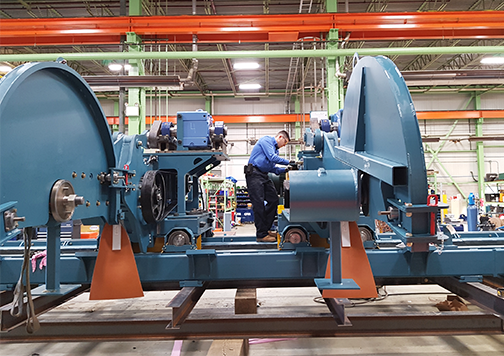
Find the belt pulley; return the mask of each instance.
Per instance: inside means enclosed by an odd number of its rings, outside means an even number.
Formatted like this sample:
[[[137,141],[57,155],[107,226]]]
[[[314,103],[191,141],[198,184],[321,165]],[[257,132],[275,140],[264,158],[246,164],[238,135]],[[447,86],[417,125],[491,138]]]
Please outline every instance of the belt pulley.
[[[140,202],[143,218],[148,223],[155,223],[165,219],[165,204],[167,200],[167,195],[164,176],[160,171],[147,171],[141,180],[141,190]]]

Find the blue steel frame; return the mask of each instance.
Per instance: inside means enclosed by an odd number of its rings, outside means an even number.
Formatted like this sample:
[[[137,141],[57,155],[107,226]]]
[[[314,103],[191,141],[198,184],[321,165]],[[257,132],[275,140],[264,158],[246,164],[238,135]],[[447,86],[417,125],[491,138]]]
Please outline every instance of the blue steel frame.
[[[324,277],[329,251],[323,248],[305,247],[294,250],[271,250],[241,251],[191,250],[179,253],[160,254],[156,253],[136,254],[135,256],[142,283],[185,282],[226,281],[254,281],[273,280],[286,281],[311,280]],[[447,276],[468,277],[490,276],[504,277],[504,247],[468,248],[446,249],[439,253],[434,247],[427,252],[418,252],[412,253],[410,249],[384,248],[366,251],[375,278],[437,277]],[[72,256],[62,255],[60,263],[60,283],[79,284],[90,284],[97,252],[78,252]],[[22,256],[1,255],[0,260],[0,289],[12,289],[17,280],[22,262]],[[31,283],[36,284],[45,284],[45,272],[37,269],[31,276]]]
[[[59,63],[28,66],[16,73],[39,91],[59,79],[57,72],[64,73],[63,87],[53,87],[61,95],[70,90],[81,121],[91,123],[92,141],[100,149],[85,157],[94,176],[102,172],[128,177],[128,182],[120,180],[107,186],[83,179],[75,191],[90,192],[110,204],[95,204],[89,210],[77,208],[75,217],[83,219],[99,218],[113,224],[123,219],[132,241],[139,243],[142,253],[135,255],[142,283],[176,282],[195,285],[206,281],[279,280],[312,280],[324,277],[329,253],[335,258],[330,284],[342,284],[338,255],[339,248],[338,217],[328,222],[328,228],[318,229],[315,222],[295,222],[308,231],[326,234],[331,238],[331,249],[295,246],[293,250],[221,251],[212,250],[188,250],[166,254],[144,253],[156,236],[165,236],[174,229],[192,230],[193,238],[209,231],[208,213],[187,214],[197,208],[199,191],[197,178],[226,158],[221,152],[183,150],[150,155],[142,153],[146,145],[146,134],[130,136],[115,135],[114,146],[106,128],[106,121],[91,91],[75,72]],[[426,183],[421,144],[415,114],[407,88],[392,62],[384,58],[365,58],[358,62],[350,83],[341,128],[341,146],[336,134],[314,135],[317,151],[302,152],[304,170],[317,170],[321,167],[327,170],[355,169],[370,176],[369,195],[373,214],[390,206],[397,208],[398,217],[389,221],[400,239],[407,242],[439,242],[428,233],[430,214],[437,209],[426,206]],[[453,247],[443,249],[428,247],[425,251],[412,253],[410,248],[387,248],[367,251],[373,274],[377,278],[458,276],[464,278],[482,276],[502,276],[504,272],[504,249],[488,247],[469,249]],[[17,205],[28,218],[21,226],[48,225],[48,254],[50,265],[45,271],[35,270],[30,280],[35,284],[48,284],[50,288],[58,289],[59,283],[90,285],[97,252],[76,252],[73,256],[60,255],[59,225],[49,224],[47,204],[32,208],[28,189],[25,197],[22,190],[4,200],[4,195],[13,185],[12,179],[4,181],[4,167],[26,168],[26,172],[13,172],[38,191],[49,192],[50,186],[38,187],[29,172],[33,168],[5,159],[2,155],[1,208],[7,210]],[[140,178],[150,169],[175,171],[177,175],[177,207],[171,216],[154,226],[147,226],[138,207]],[[74,170],[75,158],[93,150],[82,150],[90,141],[80,132],[70,138],[78,143],[65,152],[73,162],[46,162],[47,152],[31,143],[21,150],[23,159],[32,163],[34,152],[41,151],[40,158],[44,165],[43,170],[34,163],[37,170],[41,172],[44,186]],[[0,86],[0,104],[2,149],[11,150],[15,143],[7,136],[13,132],[23,132],[25,122],[16,123],[19,108],[26,106],[21,99],[16,99],[16,76],[12,76]],[[3,254],[0,258],[0,289],[12,289],[17,280],[23,257]],[[32,130],[53,139],[63,137],[73,126],[57,115],[61,128],[48,125],[57,106],[42,109],[42,119]],[[39,82],[31,82],[30,68],[49,69]],[[64,170],[54,177],[48,175],[52,166]],[[39,117],[38,107],[26,113],[27,117]],[[382,127],[393,130],[390,137],[382,138]]]

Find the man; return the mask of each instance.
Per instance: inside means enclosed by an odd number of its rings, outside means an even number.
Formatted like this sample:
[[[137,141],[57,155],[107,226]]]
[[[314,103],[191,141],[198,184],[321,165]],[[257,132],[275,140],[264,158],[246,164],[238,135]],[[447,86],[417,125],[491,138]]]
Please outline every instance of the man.
[[[276,242],[276,232],[269,231],[273,223],[277,213],[278,200],[278,195],[273,183],[268,177],[268,173],[274,173],[278,175],[286,171],[286,168],[276,166],[277,164],[288,165],[296,162],[279,157],[279,148],[284,147],[290,140],[289,135],[284,129],[275,136],[265,136],[260,138],[252,150],[248,164],[245,168],[246,181],[249,195],[252,205],[254,216],[254,221],[256,228],[256,238],[258,242]]]

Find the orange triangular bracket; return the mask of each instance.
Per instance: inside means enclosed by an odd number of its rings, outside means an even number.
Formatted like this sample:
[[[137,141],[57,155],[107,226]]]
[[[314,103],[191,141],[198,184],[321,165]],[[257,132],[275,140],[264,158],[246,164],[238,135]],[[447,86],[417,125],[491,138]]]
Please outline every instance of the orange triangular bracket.
[[[377,297],[377,294],[375,282],[366,252],[363,246],[359,229],[356,222],[348,222],[349,234],[349,241],[345,241],[343,236],[341,251],[341,275],[343,284],[349,280],[353,280],[361,289],[347,288],[335,289],[318,288],[324,291],[322,293],[323,298],[372,298]],[[331,275],[331,262],[329,259],[326,271],[326,280],[330,281]]]
[[[116,299],[120,299],[140,297],[144,295],[130,241],[127,233],[122,225],[105,225],[101,235],[98,254],[94,269],[90,292],[90,300]]]

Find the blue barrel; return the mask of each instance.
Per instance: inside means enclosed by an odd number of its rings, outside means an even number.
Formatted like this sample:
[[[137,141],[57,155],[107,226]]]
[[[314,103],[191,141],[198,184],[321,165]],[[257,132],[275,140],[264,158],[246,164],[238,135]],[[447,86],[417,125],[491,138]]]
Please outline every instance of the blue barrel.
[[[302,171],[289,171],[290,200],[290,222],[354,221],[358,220],[360,212],[360,203],[358,191],[358,186],[357,171],[352,169],[344,170],[326,170],[322,167],[317,170]]]
[[[467,215],[467,219],[468,231],[478,231],[478,209],[476,205],[475,204],[474,194],[470,193],[468,198]]]

